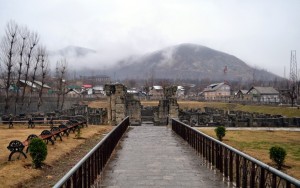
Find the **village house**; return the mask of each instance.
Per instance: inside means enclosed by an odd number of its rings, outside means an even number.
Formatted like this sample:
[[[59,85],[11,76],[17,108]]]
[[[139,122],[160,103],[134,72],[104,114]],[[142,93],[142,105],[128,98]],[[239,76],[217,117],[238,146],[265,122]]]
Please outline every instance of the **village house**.
[[[34,81],[35,86],[36,84],[37,90],[41,90],[42,86],[43,87],[43,91],[42,89],[43,93],[48,93],[49,91],[50,89],[51,91],[51,87],[48,85],[44,83],[43,85],[42,82],[38,81]]]
[[[280,102],[280,96],[279,91],[278,91],[272,87],[253,87],[246,93],[248,94],[252,97],[252,101],[256,102],[269,103],[275,103]]]
[[[161,86],[152,86],[154,87],[150,87],[149,91],[149,95],[150,95],[152,99],[156,99],[161,98],[164,96],[163,89],[163,87]]]
[[[215,83],[210,85],[205,88],[203,92],[205,101],[206,100],[229,100],[229,99],[231,95],[230,89],[230,85],[224,82],[220,83]]]
[[[95,86],[91,89],[93,89],[93,93],[95,94],[104,96],[105,95],[104,86],[102,85],[98,85],[100,86]]]
[[[183,86],[177,86],[176,97],[181,98],[183,98],[185,94],[185,90]]]
[[[27,80],[25,83],[25,80],[19,80],[16,85],[17,85],[22,91],[25,86],[25,93],[29,93],[32,91],[30,90],[37,91],[38,88],[36,84],[32,82]]]
[[[252,95],[247,94],[248,92],[248,90],[237,90],[239,91],[235,92],[234,99],[236,100],[240,100],[244,101],[247,100],[245,101],[250,100],[252,99],[251,96]]]

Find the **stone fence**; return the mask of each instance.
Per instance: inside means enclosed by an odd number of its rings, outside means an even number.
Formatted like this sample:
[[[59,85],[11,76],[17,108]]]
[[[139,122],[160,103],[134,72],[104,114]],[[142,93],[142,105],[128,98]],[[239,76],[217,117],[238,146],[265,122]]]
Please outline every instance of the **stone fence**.
[[[192,126],[214,126],[223,125],[231,127],[300,127],[300,117],[292,117],[290,118],[279,115],[272,115],[268,114],[254,113],[239,111],[227,111],[220,109],[205,107],[203,112],[201,109],[183,110],[179,110],[179,120]]]

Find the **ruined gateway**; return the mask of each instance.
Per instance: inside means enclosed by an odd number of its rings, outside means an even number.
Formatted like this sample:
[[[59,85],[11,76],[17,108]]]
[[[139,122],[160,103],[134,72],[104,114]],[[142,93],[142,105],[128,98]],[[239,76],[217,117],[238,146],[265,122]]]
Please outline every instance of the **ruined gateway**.
[[[141,125],[142,121],[142,114],[146,114],[148,118],[146,119],[154,122],[154,125],[167,125],[169,121],[169,118],[178,118],[179,106],[177,102],[177,98],[175,97],[177,86],[172,86],[164,88],[164,98],[161,100],[159,100],[159,105],[156,107],[143,107],[139,99],[135,98],[132,94],[128,94],[126,86],[117,82],[116,84],[109,84],[105,85],[105,91],[108,98],[108,122],[112,125],[116,125],[120,122],[126,117],[129,116],[130,118],[131,125]]]

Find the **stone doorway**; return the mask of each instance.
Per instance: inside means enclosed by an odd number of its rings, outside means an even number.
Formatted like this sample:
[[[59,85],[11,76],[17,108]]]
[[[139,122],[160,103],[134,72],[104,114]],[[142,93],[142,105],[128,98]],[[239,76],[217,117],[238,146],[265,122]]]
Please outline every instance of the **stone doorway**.
[[[146,122],[153,123],[154,121],[154,107],[142,107],[141,112],[141,122],[144,123],[148,123]]]

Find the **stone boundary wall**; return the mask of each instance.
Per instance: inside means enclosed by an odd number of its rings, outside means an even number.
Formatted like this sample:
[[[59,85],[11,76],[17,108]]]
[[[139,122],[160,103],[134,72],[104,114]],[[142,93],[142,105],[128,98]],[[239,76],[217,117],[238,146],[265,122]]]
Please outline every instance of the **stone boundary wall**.
[[[212,108],[205,107],[203,112],[199,109],[195,110],[179,110],[179,120],[192,126],[214,126],[223,125],[231,127],[300,127],[300,117],[294,117],[290,118],[279,115],[262,114],[258,113],[254,113],[239,111],[225,111],[220,109]]]

